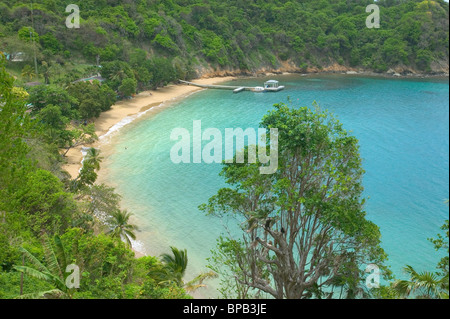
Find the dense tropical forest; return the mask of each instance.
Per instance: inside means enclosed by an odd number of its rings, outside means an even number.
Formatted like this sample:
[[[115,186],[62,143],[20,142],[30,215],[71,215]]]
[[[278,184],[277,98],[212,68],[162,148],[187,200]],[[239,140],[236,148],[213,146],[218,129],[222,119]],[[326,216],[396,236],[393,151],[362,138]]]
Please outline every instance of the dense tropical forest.
[[[172,247],[165,255],[136,258],[130,244],[139,229],[129,221],[132,213],[120,209],[120,196],[109,186],[97,183],[97,175],[103,159],[97,149],[90,148],[77,178],[72,178],[62,168],[65,154],[73,147],[94,142],[97,138],[92,120],[108,109],[119,99],[127,98],[140,91],[161,87],[178,79],[192,79],[205,74],[251,74],[261,71],[285,71],[314,72],[337,66],[382,72],[394,69],[425,74],[448,72],[448,3],[441,1],[378,1],[381,11],[381,29],[368,29],[365,24],[368,14],[365,9],[372,1],[335,0],[331,1],[231,0],[218,1],[198,0],[145,1],[85,0],[80,3],[81,29],[67,29],[65,8],[72,0],[44,0],[37,2],[14,0],[0,0],[0,150],[0,298],[146,298],[150,299],[191,298],[191,293],[205,284],[207,279],[225,273],[219,265],[230,265],[239,280],[223,282],[222,296],[246,298],[269,296],[276,298],[319,298],[327,296],[330,287],[341,292],[332,297],[403,298],[414,296],[430,298],[448,298],[448,256],[442,259],[435,273],[418,273],[409,265],[410,280],[396,280],[387,276],[391,283],[374,293],[358,294],[365,274],[356,267],[363,260],[377,261],[381,265],[387,257],[379,246],[380,235],[377,226],[365,220],[359,196],[361,168],[356,139],[346,137],[338,125],[324,124],[324,118],[333,123],[333,116],[306,110],[295,111],[281,104],[262,122],[268,129],[277,122],[290,123],[293,137],[301,127],[317,126],[322,129],[309,150],[322,152],[349,155],[351,167],[330,167],[329,175],[341,177],[351,169],[354,175],[343,184],[336,183],[338,201],[328,204],[340,209],[351,204],[351,217],[361,226],[362,232],[335,216],[317,217],[324,227],[345,240],[348,251],[355,250],[362,254],[341,256],[340,263],[333,264],[333,251],[320,252],[314,272],[315,281],[298,281],[291,290],[273,289],[266,283],[276,277],[278,288],[285,286],[290,273],[270,272],[269,264],[279,262],[245,253],[252,247],[225,241],[213,254],[212,272],[200,273],[192,282],[184,279],[189,252]],[[266,185],[257,191],[272,193],[274,187],[286,207],[299,198],[290,198],[286,181],[287,167],[273,180],[260,180],[253,170],[257,166],[233,167],[226,166],[223,173],[232,186],[254,195],[251,185]],[[251,205],[235,192],[221,192],[201,209],[217,215],[217,202],[232,211],[238,204]],[[266,232],[267,215],[248,216],[243,213],[254,241]],[[448,250],[448,220],[433,242],[437,250]],[[282,150],[288,158],[298,161],[295,142],[304,143],[288,136]],[[105,80],[101,83],[76,80],[99,74]],[[317,205],[319,193],[309,196],[311,206]],[[287,234],[285,229],[282,235],[276,232],[270,235],[281,240]],[[317,281],[325,276],[330,278],[323,287]],[[344,137],[339,144],[333,142],[337,136]],[[311,166],[311,174],[320,168]],[[252,282],[256,272],[261,277]]]
[[[86,70],[83,66],[122,62],[108,70],[120,69],[128,77],[136,80],[139,88],[155,87],[177,78],[185,79],[221,70],[249,73],[264,70],[319,71],[331,66],[340,66],[382,72],[396,67],[405,72],[431,73],[436,72],[448,72],[448,23],[449,5],[442,0],[430,1],[411,0],[407,1],[384,0],[376,2],[380,9],[380,28],[366,28],[366,20],[370,13],[365,12],[367,5],[374,2],[369,0],[295,1],[269,0],[231,0],[221,1],[203,0],[137,1],[89,0],[79,3],[81,22],[80,29],[67,29],[65,20],[69,14],[64,9],[74,1],[66,0],[19,1],[1,0],[0,5],[0,46],[4,52],[25,52],[30,58],[36,49],[38,64],[52,81],[75,80]],[[111,87],[117,90],[117,82]]]

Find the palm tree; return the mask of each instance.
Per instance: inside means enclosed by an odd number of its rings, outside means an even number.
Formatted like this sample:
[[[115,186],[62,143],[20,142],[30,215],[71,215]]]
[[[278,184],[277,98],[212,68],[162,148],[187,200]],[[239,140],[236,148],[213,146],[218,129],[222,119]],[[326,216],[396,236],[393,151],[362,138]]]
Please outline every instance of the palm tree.
[[[169,275],[170,274],[172,278],[179,286],[183,286],[183,278],[185,274],[187,268],[188,260],[187,254],[187,250],[179,250],[178,248],[170,246],[173,255],[165,254],[161,255],[161,259],[165,266],[165,269]]]
[[[99,150],[95,148],[89,148],[86,155],[85,161],[90,164],[91,164],[94,169],[98,171],[99,169],[100,171],[100,163],[101,163],[103,159],[104,158],[100,156],[100,150]]]
[[[116,210],[111,214],[111,218],[109,222],[111,228],[107,233],[113,237],[120,238],[121,240],[125,240],[125,243],[129,246],[127,247],[132,247],[130,238],[134,240],[136,239],[135,231],[138,231],[138,227],[135,225],[129,224],[129,218],[133,215],[126,211]]]
[[[54,239],[55,249],[47,235],[43,235],[43,244],[45,259],[45,264],[41,263],[41,261],[26,249],[22,247],[20,249],[24,256],[34,267],[22,266],[15,266],[14,269],[25,274],[39,279],[44,280],[56,287],[56,288],[48,291],[42,291],[19,296],[16,298],[25,299],[52,298],[71,298],[72,296],[73,290],[67,287],[66,282],[68,275],[66,272],[67,267],[67,263],[65,251],[61,241],[59,237],[55,235]]]
[[[93,148],[89,148],[87,152],[86,156],[83,161],[82,169],[80,170],[79,174],[75,179],[71,181],[70,187],[72,192],[77,192],[75,191],[80,190],[87,185],[92,186],[95,182],[98,176],[95,171],[100,170],[100,164],[103,159],[100,155],[100,150]]]
[[[212,271],[202,273],[197,276],[192,280],[186,283],[183,281],[186,271],[188,263],[187,250],[180,250],[175,247],[170,247],[173,255],[165,254],[161,255],[161,259],[164,265],[163,270],[158,273],[160,277],[162,283],[166,283],[175,282],[179,287],[183,287],[187,292],[193,292],[199,288],[207,286],[203,284],[204,280],[217,277],[216,273]]]
[[[33,69],[30,65],[25,65],[23,68],[21,73],[22,77],[29,79],[31,81],[36,75]]]
[[[436,273],[426,272],[422,272],[420,273],[416,272],[412,266],[407,265],[403,270],[409,275],[410,279],[408,280],[398,280],[393,283],[393,288],[401,297],[408,298],[411,294],[421,299],[441,299],[448,298],[448,291],[449,290],[445,291],[445,284],[448,283],[448,275],[440,278]]]

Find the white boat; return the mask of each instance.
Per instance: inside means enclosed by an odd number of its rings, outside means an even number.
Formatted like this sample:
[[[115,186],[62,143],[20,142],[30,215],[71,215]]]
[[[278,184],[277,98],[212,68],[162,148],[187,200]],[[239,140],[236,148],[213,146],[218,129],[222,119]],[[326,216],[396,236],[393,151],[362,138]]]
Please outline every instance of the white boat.
[[[255,87],[250,90],[253,92],[264,92],[265,90],[265,88],[263,87]]]
[[[274,80],[270,80],[264,83],[264,90],[267,92],[277,92],[282,90],[286,87],[282,86],[280,86],[278,81]]]

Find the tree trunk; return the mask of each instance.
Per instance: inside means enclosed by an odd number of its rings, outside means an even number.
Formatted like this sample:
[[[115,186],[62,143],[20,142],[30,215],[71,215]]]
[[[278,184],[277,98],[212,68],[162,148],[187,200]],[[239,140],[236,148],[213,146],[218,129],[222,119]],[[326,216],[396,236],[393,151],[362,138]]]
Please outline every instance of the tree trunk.
[[[21,271],[20,287],[20,296],[24,295],[23,294],[23,289],[24,273],[22,272]],[[25,264],[25,258],[23,253],[22,255],[22,266],[26,265]]]

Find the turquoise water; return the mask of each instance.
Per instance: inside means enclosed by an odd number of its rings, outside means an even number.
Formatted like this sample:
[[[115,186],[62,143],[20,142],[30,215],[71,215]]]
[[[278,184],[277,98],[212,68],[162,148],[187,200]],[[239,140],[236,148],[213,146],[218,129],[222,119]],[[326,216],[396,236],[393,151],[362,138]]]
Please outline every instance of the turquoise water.
[[[448,205],[443,202],[449,198],[449,79],[417,80],[370,78],[351,76],[290,76],[276,76],[287,89],[278,93],[259,93],[245,92],[233,95],[230,91],[212,90],[202,91],[174,104],[155,115],[145,116],[124,128],[114,136],[112,145],[104,165],[107,171],[106,182],[114,186],[123,197],[123,206],[136,215],[135,221],[140,227],[138,238],[144,245],[147,253],[157,255],[170,251],[169,246],[187,249],[189,258],[188,279],[203,270],[219,235],[225,232],[226,221],[206,216],[198,210],[198,205],[206,202],[224,183],[219,175],[221,164],[172,164],[169,151],[176,142],[170,140],[170,133],[175,128],[185,128],[192,132],[193,120],[201,120],[203,130],[209,127],[217,128],[223,132],[228,128],[256,128],[264,115],[278,102],[287,102],[288,96],[295,106],[311,106],[314,101],[334,113],[359,140],[366,174],[364,179],[367,217],[380,227],[383,247],[389,255],[389,263],[397,277],[402,277],[401,268],[408,263],[419,270],[433,270],[440,257],[426,238],[434,237],[448,215]],[[238,81],[232,85],[261,85],[265,78]]]

